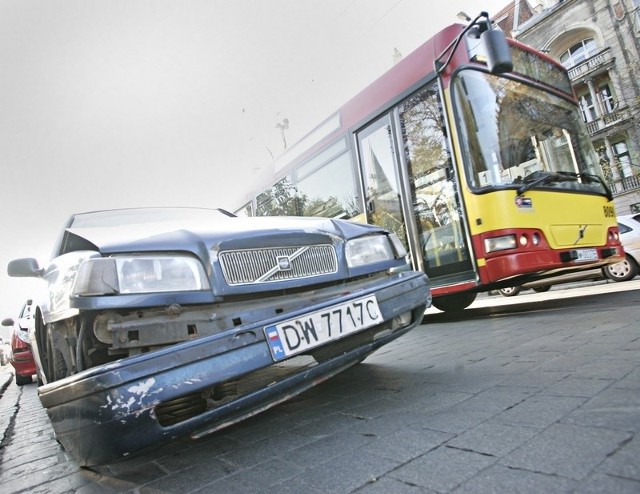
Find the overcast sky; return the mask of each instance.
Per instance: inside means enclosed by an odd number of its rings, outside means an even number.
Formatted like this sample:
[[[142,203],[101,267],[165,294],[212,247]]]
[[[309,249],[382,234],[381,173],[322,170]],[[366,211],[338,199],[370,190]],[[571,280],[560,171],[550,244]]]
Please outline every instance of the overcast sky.
[[[257,181],[272,170],[272,158],[283,152],[283,140],[277,124],[288,118],[287,143],[291,145],[391,66],[395,49],[405,56],[436,32],[457,20],[460,9],[473,16],[485,9],[492,15],[508,4],[510,0],[449,0],[443,3],[415,0],[0,0],[0,163],[2,190],[0,197],[0,317],[13,316],[40,281],[7,277],[7,261],[20,257],[34,257],[46,261],[63,224],[72,213],[109,208],[174,205],[236,208]]]

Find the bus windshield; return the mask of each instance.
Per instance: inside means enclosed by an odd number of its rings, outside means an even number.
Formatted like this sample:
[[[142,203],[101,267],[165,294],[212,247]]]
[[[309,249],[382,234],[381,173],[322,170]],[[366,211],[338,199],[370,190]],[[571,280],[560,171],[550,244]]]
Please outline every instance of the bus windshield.
[[[519,194],[534,188],[563,191],[571,190],[608,195],[608,190],[601,175],[598,159],[584,126],[578,107],[555,95],[517,81],[469,69],[460,71],[455,81],[453,90],[456,117],[459,127],[467,177],[471,188],[477,191],[485,191],[500,188],[515,188]]]

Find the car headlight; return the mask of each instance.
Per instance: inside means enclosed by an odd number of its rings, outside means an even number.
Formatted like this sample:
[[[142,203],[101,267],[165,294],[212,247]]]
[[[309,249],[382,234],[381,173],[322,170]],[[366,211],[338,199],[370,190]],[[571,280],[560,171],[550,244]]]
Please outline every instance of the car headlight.
[[[198,259],[186,256],[168,255],[164,256],[146,255],[140,256],[121,256],[105,258],[95,258],[85,261],[80,267],[73,291],[74,295],[85,296],[183,291],[205,290],[210,287],[202,265]]]
[[[394,234],[389,235],[375,235],[358,238],[350,240],[346,243],[345,252],[347,263],[350,268],[383,261],[396,259],[406,256],[406,251],[399,240]]]

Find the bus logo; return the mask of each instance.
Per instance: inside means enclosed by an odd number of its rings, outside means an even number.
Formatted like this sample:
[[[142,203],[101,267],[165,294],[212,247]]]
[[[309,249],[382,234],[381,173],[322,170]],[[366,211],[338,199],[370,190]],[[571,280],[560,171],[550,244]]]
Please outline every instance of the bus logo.
[[[517,196],[515,200],[515,203],[517,207],[522,208],[531,208],[532,206],[532,199],[521,196]]]

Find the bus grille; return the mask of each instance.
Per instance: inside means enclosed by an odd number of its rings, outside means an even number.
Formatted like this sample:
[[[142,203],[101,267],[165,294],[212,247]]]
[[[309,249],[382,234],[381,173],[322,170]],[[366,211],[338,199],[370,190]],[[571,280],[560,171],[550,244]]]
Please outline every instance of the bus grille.
[[[311,246],[270,248],[247,250],[227,251],[220,253],[219,259],[226,282],[230,285],[236,285],[260,283],[299,279],[328,274],[337,272],[337,260],[334,246],[325,244]]]

